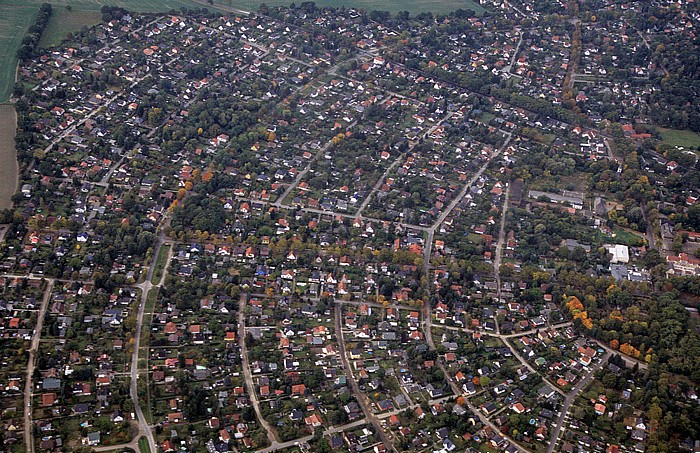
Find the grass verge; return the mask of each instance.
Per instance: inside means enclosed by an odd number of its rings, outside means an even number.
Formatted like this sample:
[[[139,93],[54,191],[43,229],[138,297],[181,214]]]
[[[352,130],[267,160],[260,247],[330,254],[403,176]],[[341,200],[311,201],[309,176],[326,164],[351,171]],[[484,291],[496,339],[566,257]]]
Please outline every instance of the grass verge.
[[[147,377],[148,369],[148,347],[150,339],[150,335],[154,308],[157,298],[158,289],[154,288],[148,294],[146,302],[144,318],[141,333],[141,348],[139,352],[139,366],[144,361],[144,368]],[[153,424],[152,406],[151,401],[150,389],[147,385],[145,398],[145,402],[142,406],[144,412],[144,416],[148,424]]]
[[[151,453],[150,447],[149,446],[148,441],[145,436],[139,439],[138,444],[139,449],[140,453]]]
[[[167,258],[169,254],[171,246],[169,245],[163,245],[160,249],[157,257],[155,266],[153,274],[151,279],[151,283],[155,285],[159,283],[161,278],[163,274],[164,269],[167,263]]]
[[[446,14],[460,8],[464,10],[468,9],[472,10],[477,14],[482,14],[486,11],[479,3],[469,0],[315,0],[317,7],[332,6],[338,8],[342,6],[360,8],[370,11],[374,10],[383,11],[388,11],[394,14],[400,11],[408,11],[413,15],[426,12],[430,12],[434,14]],[[214,5],[218,5],[252,11],[257,10],[261,2],[254,0],[214,0]],[[268,6],[290,5],[295,0],[271,0],[263,2]],[[297,6],[300,1],[296,1]]]

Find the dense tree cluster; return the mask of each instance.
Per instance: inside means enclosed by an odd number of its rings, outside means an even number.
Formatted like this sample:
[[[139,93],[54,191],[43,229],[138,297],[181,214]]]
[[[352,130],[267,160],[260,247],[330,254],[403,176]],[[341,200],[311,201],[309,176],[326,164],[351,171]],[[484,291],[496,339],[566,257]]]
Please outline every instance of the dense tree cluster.
[[[204,195],[193,195],[185,200],[181,208],[177,209],[173,214],[172,225],[175,232],[181,229],[217,232],[223,227],[226,219],[226,215],[221,201],[217,199],[205,197]]]
[[[43,3],[37,14],[35,24],[30,27],[22,41],[21,47],[17,50],[17,57],[21,60],[26,60],[36,56],[39,42],[52,14],[52,7],[50,3]]]

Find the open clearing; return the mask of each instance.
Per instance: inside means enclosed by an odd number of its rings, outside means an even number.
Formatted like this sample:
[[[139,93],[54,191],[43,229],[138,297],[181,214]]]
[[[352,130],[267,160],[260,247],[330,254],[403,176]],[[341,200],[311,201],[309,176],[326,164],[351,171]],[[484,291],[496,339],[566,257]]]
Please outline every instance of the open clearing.
[[[88,0],[51,0],[54,12],[65,9],[68,4],[76,11],[99,11],[104,5],[122,7],[128,10],[142,12],[166,12],[174,8],[178,9],[183,6],[192,8],[197,7],[201,7],[201,5],[193,1],[187,0]],[[28,0],[22,3],[27,6],[33,6],[36,10],[45,0]],[[7,5],[16,8],[15,3],[16,0],[0,0],[0,5]]]
[[[17,175],[18,171],[14,138],[15,138],[16,118],[14,106],[10,104],[0,104],[0,209],[10,208],[12,203],[11,198],[17,188]]]
[[[700,148],[700,134],[687,130],[677,130],[658,127],[658,129],[664,142],[672,146],[693,147]]]

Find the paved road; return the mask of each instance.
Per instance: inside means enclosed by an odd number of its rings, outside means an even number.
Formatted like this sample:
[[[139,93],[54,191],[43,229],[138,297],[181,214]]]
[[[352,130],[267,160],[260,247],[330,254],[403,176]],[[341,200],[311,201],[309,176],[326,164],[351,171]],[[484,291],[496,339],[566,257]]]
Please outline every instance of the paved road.
[[[9,229],[9,225],[7,224],[2,224],[4,225],[0,225],[0,243],[2,243],[6,234]]]
[[[26,370],[24,398],[24,435],[26,452],[30,453],[34,453],[35,449],[33,434],[33,429],[32,414],[33,376],[36,363],[36,358],[41,338],[41,334],[44,322],[44,318],[51,296],[55,281],[52,279],[47,279],[47,284],[41,306],[37,316],[37,321],[29,352],[28,364]]]
[[[141,291],[141,296],[138,309],[131,362],[130,377],[130,395],[132,400],[139,425],[139,432],[135,439],[146,436],[150,448],[153,453],[158,451],[152,431],[148,425],[139,402],[138,389],[139,369],[138,365],[143,321],[148,295],[153,286],[151,280],[157,259],[162,243],[160,238],[156,247],[154,253],[145,281],[137,286]],[[143,379],[148,377],[147,371]]]
[[[511,438],[502,433],[498,427],[492,422],[476,407],[467,399],[465,397],[465,402],[467,406],[480,420],[483,424],[490,427],[494,432],[498,433],[505,438],[508,439],[509,443],[517,448],[518,451],[522,453],[530,453],[529,451],[513,441]]]
[[[369,193],[365,198],[357,211],[357,215],[361,215],[364,210],[371,200],[373,195],[380,189],[382,185],[385,181],[388,175],[396,166],[398,164],[405,159],[406,156],[411,150],[415,145],[412,145],[411,148],[397,157],[394,161],[385,171],[380,177],[375,184]]]
[[[649,43],[647,39],[641,31],[637,30],[637,33],[639,36],[643,41],[648,50],[652,52],[654,52],[651,48]],[[670,73],[666,67],[662,64],[660,66],[664,73],[667,77],[670,77]],[[624,21],[629,25],[631,25],[628,21]]]
[[[501,296],[502,288],[500,274],[500,269],[503,251],[503,247],[505,240],[505,227],[510,194],[510,184],[506,190],[501,218],[498,241],[496,246],[495,257],[493,262],[494,272],[496,279],[497,286],[498,302],[501,303]],[[500,327],[498,321],[497,314],[494,318],[497,333],[500,334]]]
[[[422,328],[427,342],[431,349],[435,349],[434,343],[432,337],[432,316],[430,304],[430,290],[432,282],[430,275],[430,262],[435,231],[445,220],[466,195],[469,190],[476,182],[480,176],[484,173],[491,161],[501,153],[508,145],[512,138],[512,133],[507,133],[508,137],[501,147],[490,155],[486,161],[482,166],[465,185],[459,195],[454,198],[447,208],[441,214],[433,225],[427,229],[427,236],[424,253],[424,272],[426,276],[427,286],[425,290],[426,294],[425,302],[423,308]]]
[[[552,453],[557,443],[559,435],[563,427],[564,420],[573,401],[578,394],[587,384],[593,377],[595,372],[601,368],[608,360],[612,354],[609,350],[597,365],[596,364],[582,380],[572,390],[567,396],[562,407],[561,412],[551,436],[549,444],[547,449],[547,453]]]
[[[519,40],[512,58],[511,58],[510,62],[507,66],[502,69],[502,72],[509,73],[511,73],[513,65],[514,65],[516,59],[519,52],[519,50],[523,41],[523,36],[524,34],[521,30]]]
[[[410,146],[407,150],[396,158],[377,181],[357,211],[357,215],[361,215],[364,210],[371,200],[372,196],[379,190],[391,171],[401,162],[405,159],[405,158],[415,147],[420,141],[416,140]],[[455,112],[449,112],[447,115],[426,131],[422,136],[423,138],[427,137],[447,120],[453,116]],[[389,98],[384,99],[388,100]]]
[[[238,317],[239,329],[238,334],[240,351],[242,359],[242,366],[246,384],[251,401],[257,417],[261,425],[265,431],[271,444],[270,448],[274,450],[281,448],[272,426],[267,421],[264,417],[260,409],[259,401],[256,392],[249,363],[247,359],[248,355],[245,339],[246,335],[245,324],[245,311],[247,299],[247,295],[244,294],[240,296],[239,302]]]
[[[466,328],[467,327],[445,326],[441,325],[440,328],[449,330],[453,330],[470,333],[477,332],[484,336],[506,339],[513,338],[517,338],[536,333],[539,331],[544,331],[552,329],[556,330],[562,328],[571,326],[573,322],[565,322],[553,325],[552,325],[545,328],[531,329],[515,333],[507,334],[502,334]]]
[[[259,450],[255,453],[269,453],[302,444],[308,442],[314,438],[313,434],[285,442],[276,443],[276,445]],[[350,429],[367,424],[368,422],[364,419],[360,419],[348,424],[331,427],[323,432],[323,436],[327,436]]]
[[[335,314],[335,327],[340,357],[353,393],[364,414],[366,419],[372,424],[376,432],[379,436],[383,444],[391,451],[395,452],[397,451],[388,435],[384,430],[377,416],[373,414],[367,403],[366,398],[360,390],[347,357],[341,319],[342,303],[337,303],[334,308]]]
[[[141,335],[143,331],[143,323],[148,295],[151,290],[160,288],[166,278],[173,252],[173,248],[171,248],[159,282],[155,286],[151,283],[160,251],[163,245],[169,244],[169,240],[165,235],[163,231],[165,226],[170,225],[170,217],[166,216],[163,221],[157,236],[157,240],[153,255],[145,280],[141,283],[133,286],[141,290],[141,296],[137,316],[136,329],[131,360],[130,377],[130,396],[132,400],[139,426],[139,432],[131,442],[137,441],[142,435],[147,438],[151,452],[157,452],[158,450],[153,433],[145,418],[143,411],[139,402],[138,389],[139,369],[138,365],[139,357],[139,352],[141,345]],[[147,384],[148,373],[146,369],[143,377]],[[146,362],[148,359],[148,350],[145,355],[147,355]]]
[[[427,236],[424,253],[424,270],[427,282],[425,290],[426,295],[422,310],[422,315],[421,326],[425,336],[426,342],[431,349],[435,350],[434,341],[432,337],[432,314],[430,304],[430,290],[432,282],[430,275],[430,261],[434,239],[434,233],[466,195],[470,189],[487,169],[492,160],[500,154],[509,144],[512,139],[512,133],[506,133],[507,137],[503,145],[490,155],[488,159],[464,186],[462,190],[429,228],[425,229]],[[463,393],[448,371],[442,361],[438,361],[438,364],[454,394],[459,395]],[[465,401],[470,410],[479,418],[484,425],[488,426],[496,432],[501,432],[491,421],[467,400]],[[509,437],[504,435],[504,436],[519,452],[528,452],[522,447]]]
[[[640,202],[640,208],[643,215],[643,219],[646,224],[646,238],[648,243],[648,247],[653,249],[657,249],[656,242],[654,238],[653,227],[652,222],[648,218],[646,213],[645,206]]]
[[[107,446],[100,446],[91,448],[96,452],[112,452],[123,451],[127,449],[131,449],[136,452],[139,452],[140,450],[138,443],[141,436],[137,434],[131,442],[123,444]]]
[[[278,207],[289,207],[291,206],[281,204],[287,197],[302,180],[310,170],[313,164],[320,159],[333,144],[333,139],[330,139],[323,147],[319,149],[315,156],[311,159],[304,169],[298,174],[293,183],[289,185],[285,191],[272,205]],[[357,124],[357,120],[355,120],[346,127],[347,130],[353,127]]]
[[[514,347],[507,339],[503,338],[502,340],[506,346],[510,349],[511,353],[525,366],[533,373],[540,375],[544,382],[550,386],[555,391],[561,395],[566,397],[566,393],[562,390],[556,385],[548,378],[537,372],[531,364],[520,355],[520,354]]]

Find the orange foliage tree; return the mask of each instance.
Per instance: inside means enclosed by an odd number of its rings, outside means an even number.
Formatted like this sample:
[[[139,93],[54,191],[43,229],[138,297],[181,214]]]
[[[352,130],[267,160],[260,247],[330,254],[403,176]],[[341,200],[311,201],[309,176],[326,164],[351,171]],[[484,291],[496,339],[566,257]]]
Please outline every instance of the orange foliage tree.
[[[637,358],[639,358],[641,354],[639,350],[638,350],[628,343],[623,343],[625,344],[620,345],[619,350],[623,353],[630,356]]]
[[[587,312],[581,301],[575,296],[570,296],[565,304],[569,311],[572,315],[574,319],[579,319],[585,328],[590,329],[593,327],[593,321],[588,317]]]

